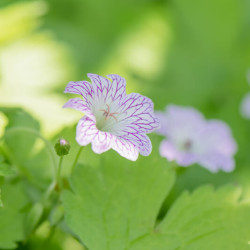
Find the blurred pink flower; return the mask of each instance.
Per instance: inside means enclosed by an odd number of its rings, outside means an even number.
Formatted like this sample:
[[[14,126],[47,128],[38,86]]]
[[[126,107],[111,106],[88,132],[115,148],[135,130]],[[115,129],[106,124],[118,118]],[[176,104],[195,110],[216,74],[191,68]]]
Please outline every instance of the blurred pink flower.
[[[161,156],[165,157],[170,161],[176,161],[181,166],[187,166],[196,163],[206,168],[212,172],[217,172],[220,168],[224,171],[229,172],[233,170],[235,166],[235,164],[233,156],[237,150],[237,146],[230,129],[224,122],[217,120],[205,120],[202,114],[193,108],[189,107],[183,107],[172,105],[166,107],[166,112],[156,112],[156,115],[159,119],[162,127],[156,132],[167,137],[160,145],[160,152]]]
[[[92,148],[94,152],[100,154],[112,148],[125,158],[135,161],[140,153],[145,156],[150,155],[152,148],[151,142],[146,134],[151,132],[159,127],[159,123],[153,112],[153,102],[148,98],[136,93],[126,94],[126,84],[125,79],[118,75],[113,74],[107,76],[112,79],[112,83],[107,78],[94,74],[87,74],[91,80],[92,84],[87,81],[69,82],[64,92],[81,95],[83,97],[71,99],[63,106],[68,108],[72,108],[83,112],[85,116],[81,118],[77,126],[76,140],[82,147],[92,142]]]

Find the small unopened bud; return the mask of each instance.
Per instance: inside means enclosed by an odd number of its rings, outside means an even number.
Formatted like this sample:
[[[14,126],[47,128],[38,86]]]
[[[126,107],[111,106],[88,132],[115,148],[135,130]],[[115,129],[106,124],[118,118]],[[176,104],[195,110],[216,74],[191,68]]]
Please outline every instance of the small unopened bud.
[[[54,147],[56,152],[58,156],[63,156],[68,154],[70,150],[70,145],[68,141],[66,139],[60,138],[55,145],[55,147]]]

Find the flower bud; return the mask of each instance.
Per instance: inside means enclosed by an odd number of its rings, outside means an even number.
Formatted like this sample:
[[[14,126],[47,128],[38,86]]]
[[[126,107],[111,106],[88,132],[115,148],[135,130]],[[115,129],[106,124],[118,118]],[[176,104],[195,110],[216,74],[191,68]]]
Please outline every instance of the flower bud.
[[[66,139],[60,138],[57,142],[54,147],[56,152],[58,156],[63,156],[68,154],[70,150],[70,145],[68,141]]]

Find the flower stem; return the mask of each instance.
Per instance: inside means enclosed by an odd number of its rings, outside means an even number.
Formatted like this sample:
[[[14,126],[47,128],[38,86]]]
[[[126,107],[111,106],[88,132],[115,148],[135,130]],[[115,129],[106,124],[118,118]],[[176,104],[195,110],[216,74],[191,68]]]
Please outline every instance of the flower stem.
[[[76,166],[80,155],[83,149],[83,147],[80,147],[75,159],[75,160],[72,166],[71,171],[71,176],[73,174],[75,167]]]
[[[61,186],[60,177],[62,165],[63,160],[63,156],[61,156],[59,162],[58,168],[57,169],[56,182],[59,188],[60,191]]]

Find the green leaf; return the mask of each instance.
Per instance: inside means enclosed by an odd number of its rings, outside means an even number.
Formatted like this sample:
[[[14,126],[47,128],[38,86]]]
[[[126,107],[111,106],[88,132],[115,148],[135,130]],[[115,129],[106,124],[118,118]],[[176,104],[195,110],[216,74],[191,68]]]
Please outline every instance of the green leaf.
[[[24,228],[25,214],[22,210],[28,203],[29,201],[25,191],[24,187],[21,182],[9,182],[4,184],[2,188],[2,199],[4,204],[3,208],[0,208],[0,249],[12,249],[16,247],[16,242],[23,240],[25,236]]]
[[[109,160],[105,159],[102,166],[96,168],[88,166],[78,165],[72,180],[72,185],[73,192],[65,192],[63,196],[63,202],[66,214],[66,222],[71,229],[89,249],[101,250],[108,249],[126,249],[135,240],[150,232],[154,227],[157,216],[163,201],[174,183],[175,173],[167,167],[165,160],[160,161],[150,157],[146,158],[141,157],[137,162],[131,162],[122,158],[115,152],[108,152],[112,155]]]
[[[5,176],[3,177],[10,176],[11,176],[15,174],[16,172],[10,165],[4,162],[5,160],[5,159],[1,154],[0,157],[0,176]]]
[[[68,191],[63,194],[63,204],[65,209],[66,223],[77,237],[90,249],[100,250],[111,249],[120,250],[124,249],[135,250],[174,250],[178,249],[195,250],[249,249],[250,221],[250,203],[240,201],[241,189],[234,186],[226,186],[215,191],[212,187],[206,186],[199,188],[192,193],[185,192],[177,199],[161,221],[156,220],[163,201],[169,193],[174,181],[174,173],[162,162],[152,162],[151,157],[141,159],[136,163],[125,162],[116,158],[114,153],[113,160],[103,161],[103,165],[97,168],[88,166],[78,165],[71,182],[72,192]]]
[[[5,177],[14,175],[16,172],[9,164],[5,163],[0,163],[0,176],[5,176]]]
[[[8,119],[8,123],[5,130],[5,134],[4,138],[6,144],[12,153],[14,154],[17,161],[22,162],[31,154],[33,148],[37,138],[34,134],[30,133],[31,130],[36,132],[40,130],[40,126],[38,122],[30,115],[26,112],[20,108],[0,108],[0,112],[2,112],[6,115]],[[19,129],[21,128],[27,129],[25,131]]]
[[[8,123],[5,129],[4,141],[5,143],[3,146],[8,159],[12,164],[19,168],[24,175],[36,186],[40,188],[45,188],[51,180],[50,180],[54,170],[55,164],[55,157],[56,155],[52,146],[49,152],[47,144],[39,152],[35,151],[37,139],[39,138],[41,139],[39,122],[21,108],[0,108],[0,112],[2,112],[6,115],[8,119]]]
[[[162,250],[182,249],[189,250],[212,250],[210,249],[218,250],[225,249],[229,250],[240,249],[249,249],[249,241],[250,229],[249,225],[250,217],[250,206],[249,202],[243,202],[239,200],[241,196],[241,189],[233,186],[226,186],[215,191],[209,186],[205,186],[198,189],[191,194],[186,192],[177,200],[168,213],[165,218],[152,232],[136,242],[132,245],[131,250],[149,250],[153,249]]]

